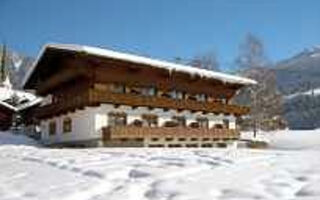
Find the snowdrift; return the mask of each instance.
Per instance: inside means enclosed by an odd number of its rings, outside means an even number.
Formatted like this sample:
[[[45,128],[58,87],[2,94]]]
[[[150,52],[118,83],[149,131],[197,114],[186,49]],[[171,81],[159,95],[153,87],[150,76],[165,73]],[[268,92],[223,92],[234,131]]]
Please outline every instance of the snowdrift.
[[[241,149],[232,148],[226,149],[208,148],[180,149],[146,148],[102,148],[80,149],[54,149],[25,146],[34,144],[34,141],[23,136],[1,133],[0,138],[1,144],[9,144],[0,146],[0,199],[31,200],[45,199],[52,200],[140,200],[206,200],[210,199],[217,200],[271,200],[275,199],[284,200],[304,200],[308,199],[316,200],[320,199],[320,164],[319,131],[285,131],[274,133],[264,133],[264,139],[268,139],[272,148],[265,150]]]

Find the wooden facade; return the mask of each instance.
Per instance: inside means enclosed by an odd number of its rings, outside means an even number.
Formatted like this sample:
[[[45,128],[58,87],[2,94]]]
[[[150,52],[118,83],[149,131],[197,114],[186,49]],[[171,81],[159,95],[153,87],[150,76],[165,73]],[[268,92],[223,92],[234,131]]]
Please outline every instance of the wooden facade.
[[[213,146],[213,144],[219,142],[237,140],[241,134],[238,130],[226,129],[218,129],[214,128],[210,129],[206,128],[176,127],[146,127],[124,126],[116,126],[114,127],[107,127],[103,129],[103,141],[106,145],[110,144],[110,141],[119,143],[124,142],[128,142],[133,146],[140,146],[159,147],[162,145],[167,144],[167,146],[171,145],[175,145],[181,147],[185,147],[189,145],[194,147],[203,146]],[[147,146],[143,143],[149,141]],[[183,141],[183,145],[181,144]]]
[[[173,74],[169,75],[168,72],[152,68],[142,69],[138,67],[128,67],[127,64],[123,66],[119,64],[115,65],[114,61],[110,63],[105,61],[105,67],[101,63],[97,65],[98,61],[93,62],[92,57],[90,63],[88,58],[79,56],[79,58],[65,58],[66,65],[62,65],[57,74],[49,75],[44,83],[38,81],[36,90],[38,95],[43,95],[52,94],[53,98],[53,103],[40,109],[39,116],[41,118],[49,117],[81,108],[88,105],[97,105],[101,103],[108,103],[124,105],[136,106],[159,107],[169,109],[187,110],[229,114],[233,114],[238,116],[247,114],[249,110],[247,107],[222,103],[222,98],[227,103],[242,85],[222,83],[214,80],[203,80],[198,77],[190,77],[189,75],[177,74]],[[126,86],[127,88],[142,87],[153,87],[162,92],[168,92],[175,90],[184,92],[190,95],[201,94],[206,94],[212,101],[202,102],[198,102],[194,100],[185,99],[179,100],[162,97],[146,97],[130,93],[122,94],[110,91],[110,85],[117,84]],[[84,67],[77,67],[77,65],[82,66]],[[58,86],[63,85],[63,87]]]

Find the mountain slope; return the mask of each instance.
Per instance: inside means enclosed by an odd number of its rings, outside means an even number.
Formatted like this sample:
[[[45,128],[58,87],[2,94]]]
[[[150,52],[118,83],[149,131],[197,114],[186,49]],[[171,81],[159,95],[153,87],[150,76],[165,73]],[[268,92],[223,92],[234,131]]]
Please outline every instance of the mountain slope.
[[[34,61],[33,57],[26,56],[13,50],[9,49],[7,53],[5,61],[5,65],[6,73],[9,72],[10,78],[10,80],[14,88],[18,88],[21,89],[21,84],[24,77],[26,73],[31,66]],[[2,51],[0,51],[0,57],[2,57]]]
[[[307,49],[293,57],[280,62],[276,66],[275,70],[276,70],[277,77],[279,89],[284,95],[287,95],[299,92],[304,92],[320,86],[320,45],[309,49]]]
[[[316,46],[305,50],[293,57],[280,62],[276,65],[275,69],[277,80],[277,84],[281,93],[285,96],[284,113],[285,117],[289,123],[289,127],[293,129],[311,129],[320,127],[320,97],[317,93],[317,88],[320,88],[320,46]]]

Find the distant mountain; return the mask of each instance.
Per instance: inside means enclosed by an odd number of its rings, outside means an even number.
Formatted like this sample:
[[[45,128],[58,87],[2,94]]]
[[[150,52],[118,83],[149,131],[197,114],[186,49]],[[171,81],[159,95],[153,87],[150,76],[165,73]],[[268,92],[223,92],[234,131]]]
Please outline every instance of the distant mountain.
[[[14,88],[21,89],[21,87],[22,81],[26,73],[30,68],[34,61],[34,59],[32,57],[26,56],[10,49],[8,51],[7,49],[6,63],[5,61],[6,71],[8,71],[10,76],[10,80]],[[2,50],[0,53],[0,58],[2,54]]]
[[[311,48],[307,49],[296,55],[291,58],[285,60],[278,63],[275,68],[277,76],[277,80],[279,89],[284,95],[288,95],[296,93],[305,92],[314,88],[320,87],[320,46],[316,46]]]
[[[312,129],[320,127],[320,96],[318,95],[320,86],[320,46],[316,46],[305,50],[293,57],[280,62],[276,65],[275,69],[279,91],[285,96],[284,112],[284,116],[288,122],[291,129]]]
[[[263,78],[267,74],[274,73],[275,76],[277,89],[283,97],[283,108],[282,115],[288,123],[290,129],[309,129],[320,128],[320,46],[314,46],[314,47],[306,49],[292,57],[276,63],[273,68],[259,68],[249,69],[243,72],[242,75],[256,79],[260,83]],[[249,101],[247,98],[244,102]]]

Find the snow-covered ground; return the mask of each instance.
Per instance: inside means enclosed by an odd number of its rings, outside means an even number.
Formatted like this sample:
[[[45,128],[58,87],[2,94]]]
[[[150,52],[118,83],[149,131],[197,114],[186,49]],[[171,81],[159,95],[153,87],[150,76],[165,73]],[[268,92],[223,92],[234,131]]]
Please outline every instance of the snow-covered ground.
[[[15,141],[13,136],[10,140],[4,132],[0,140],[6,140],[0,147],[0,200],[9,200],[28,199],[83,200],[200,200],[239,200],[244,199],[261,200],[265,199],[280,200],[291,199],[320,200],[320,131],[299,132],[295,131],[286,131],[273,134],[273,138],[264,133],[263,138],[269,140],[271,145],[274,149],[259,150],[241,149],[141,149],[100,148],[92,149],[47,149],[33,146],[33,142],[28,141],[26,145],[16,145],[21,143]]]

